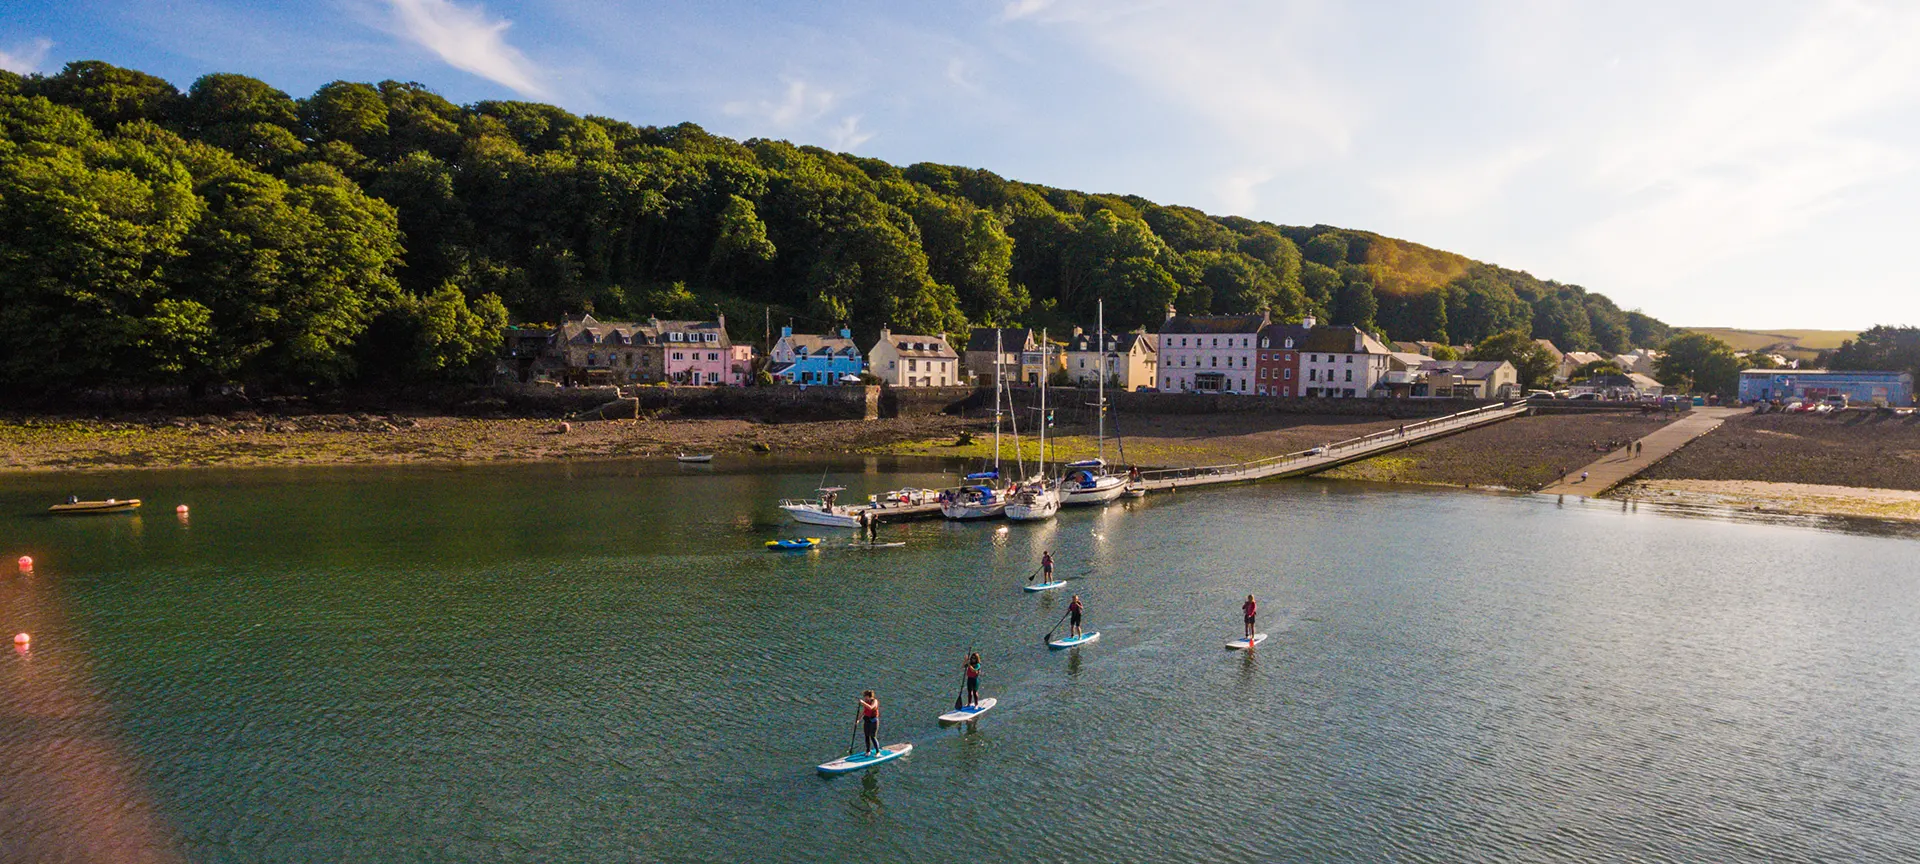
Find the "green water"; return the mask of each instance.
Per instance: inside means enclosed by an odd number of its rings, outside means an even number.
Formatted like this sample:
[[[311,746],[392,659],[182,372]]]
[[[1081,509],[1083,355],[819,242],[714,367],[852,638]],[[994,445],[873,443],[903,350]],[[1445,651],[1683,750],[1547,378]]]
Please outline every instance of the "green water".
[[[882,529],[904,549],[853,550],[847,532],[787,525],[772,503],[818,485],[821,464],[740,460],[707,468],[638,463],[438,469],[334,469],[10,477],[0,492],[0,556],[33,555],[35,574],[0,578],[0,631],[32,631],[32,648],[0,656],[0,860],[381,861],[1215,861],[1558,860],[1755,861],[1910,860],[1920,829],[1920,543],[1901,537],[1635,513],[1609,505],[1323,482],[1286,482],[1145,499],[1035,525],[921,523]],[[865,773],[823,780],[812,766],[846,753],[860,689],[880,692],[883,743],[912,742],[914,753]],[[861,494],[940,478],[917,465],[844,459],[829,478]],[[985,655],[982,691],[1001,703],[971,726],[942,728],[969,646]],[[141,515],[53,520],[36,514],[69,492],[146,498]],[[1042,642],[1077,592],[1101,641],[1060,652]],[[1246,593],[1259,594],[1267,642],[1255,653],[1225,651]],[[1044,548],[1054,550],[1068,589],[1034,595],[1018,590]],[[768,538],[829,536],[818,552],[766,553]]]

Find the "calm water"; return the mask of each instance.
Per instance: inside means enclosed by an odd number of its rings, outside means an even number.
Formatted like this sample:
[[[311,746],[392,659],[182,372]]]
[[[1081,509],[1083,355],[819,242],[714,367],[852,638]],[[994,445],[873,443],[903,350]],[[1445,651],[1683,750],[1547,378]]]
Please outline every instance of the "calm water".
[[[1319,482],[1290,482],[1156,498],[1031,526],[921,524],[883,529],[903,549],[765,553],[764,540],[792,535],[771,502],[816,486],[820,466],[741,461],[708,469],[615,463],[539,467],[151,473],[71,479],[8,477],[0,491],[0,555],[38,558],[35,576],[0,575],[0,632],[32,631],[32,650],[0,653],[0,860],[407,861],[1289,861],[1473,860],[1914,861],[1920,836],[1920,541],[1775,525],[1726,523],[1535,499]],[[868,774],[821,780],[811,766],[846,752],[857,692],[881,692],[884,740],[914,742],[914,754]],[[1017,590],[1044,547],[1053,549],[1103,640],[1068,653],[1041,645],[1068,598]],[[972,729],[941,729],[969,645],[985,654],[984,692],[1002,701]],[[140,495],[150,506],[141,516],[54,520],[32,515],[73,488],[84,495]],[[862,493],[937,477],[849,459],[832,478]],[[1245,593],[1259,594],[1269,640],[1255,655],[1224,651]]]

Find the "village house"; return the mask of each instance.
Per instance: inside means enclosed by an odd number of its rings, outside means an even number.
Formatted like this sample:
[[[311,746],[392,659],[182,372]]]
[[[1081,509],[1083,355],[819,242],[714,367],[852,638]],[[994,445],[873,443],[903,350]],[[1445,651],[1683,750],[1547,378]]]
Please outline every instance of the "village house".
[[[1310,315],[1299,324],[1270,324],[1259,330],[1256,363],[1255,395],[1291,397],[1303,394],[1299,384],[1301,348],[1316,322]]]
[[[1259,350],[1255,344],[1259,331],[1270,323],[1266,313],[1247,315],[1178,315],[1168,306],[1168,314],[1159,331],[1159,344],[1161,389],[1173,392],[1194,392],[1252,394],[1257,380],[1255,362]]]
[[[970,333],[965,354],[965,372],[983,383],[991,383],[998,363],[1000,373],[1008,383],[1022,382],[1037,383],[1046,372],[1041,363],[1039,333],[1031,328],[974,328]],[[996,346],[1000,352],[996,359]]]
[[[916,387],[954,386],[961,383],[960,357],[948,344],[944,337],[892,333],[883,327],[875,344],[868,352],[868,364],[870,372],[888,386],[904,388]]]
[[[775,379],[789,384],[810,385],[839,384],[846,377],[857,379],[865,370],[865,361],[851,337],[850,330],[843,328],[830,335],[795,334],[791,326],[781,327],[781,337],[771,348],[769,372]]]
[[[1580,351],[1564,352],[1555,373],[1555,382],[1568,382],[1580,368],[1592,363],[1606,361],[1612,359],[1599,353]]]
[[[584,313],[578,318],[568,318],[552,331],[543,360],[536,362],[535,368],[544,367],[551,370],[549,377],[562,383],[584,385],[654,383],[662,380],[667,373],[657,329],[634,322],[601,322]]]
[[[554,338],[555,329],[539,327],[507,326],[503,331],[500,362],[496,370],[501,379],[527,383],[557,379],[562,370],[551,348]]]
[[[1577,397],[1592,394],[1594,398],[1605,400],[1633,400],[1656,397],[1664,394],[1664,386],[1654,379],[1637,373],[1608,373],[1593,376],[1570,387],[1570,395]]]
[[[1360,398],[1371,396],[1376,384],[1389,372],[1388,357],[1392,352],[1371,335],[1351,326],[1313,327],[1302,346],[1301,373],[1304,377],[1302,395],[1311,397]]]
[[[1140,331],[1128,333],[1105,333],[1105,366],[1108,386],[1128,391],[1156,385],[1158,370],[1158,354],[1155,335]],[[1077,328],[1067,342],[1062,356],[1068,373],[1078,387],[1098,386],[1102,352],[1097,344],[1098,334],[1083,332]]]
[[[650,319],[649,326],[664,354],[665,380],[672,384],[745,386],[750,365],[750,353],[745,364],[737,358],[726,332],[724,314],[713,321],[686,321]]]
[[[1449,361],[1429,360],[1420,366],[1419,371],[1426,374],[1431,390],[1437,377],[1444,376],[1450,379],[1446,383],[1447,394],[1430,393],[1435,396],[1448,395],[1456,398],[1503,399],[1517,398],[1520,390],[1516,368],[1509,361],[1471,360]]]

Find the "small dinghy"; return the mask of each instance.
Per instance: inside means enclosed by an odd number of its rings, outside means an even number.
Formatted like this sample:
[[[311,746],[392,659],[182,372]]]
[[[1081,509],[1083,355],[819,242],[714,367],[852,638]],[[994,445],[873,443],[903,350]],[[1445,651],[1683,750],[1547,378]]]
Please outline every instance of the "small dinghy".
[[[996,698],[982,698],[977,705],[964,706],[951,712],[939,715],[938,720],[942,723],[950,724],[970,721],[994,707],[998,703]]]
[[[699,464],[710,463],[714,457],[714,454],[691,454],[681,453],[676,456],[676,460],[681,463],[692,464]]]
[[[109,499],[102,501],[83,501],[71,498],[68,502],[52,505],[49,509],[49,513],[63,515],[73,515],[129,512],[138,509],[141,505],[141,499]]]
[[[767,541],[765,545],[768,550],[775,551],[806,550],[816,548],[823,542],[821,538],[789,538]]]
[[[822,775],[839,775],[875,766],[907,754],[913,749],[911,743],[901,743],[881,748],[877,753],[862,752],[821,764],[816,768]]]

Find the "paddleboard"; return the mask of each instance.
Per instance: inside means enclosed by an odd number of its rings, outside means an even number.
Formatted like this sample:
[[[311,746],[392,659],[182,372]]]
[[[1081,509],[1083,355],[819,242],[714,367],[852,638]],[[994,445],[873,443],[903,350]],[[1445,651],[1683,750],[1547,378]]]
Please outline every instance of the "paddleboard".
[[[909,742],[882,747],[877,755],[861,752],[817,766],[818,771],[823,774],[834,775],[852,772],[887,762],[911,752],[912,746]]]
[[[1047,643],[1051,648],[1058,649],[1068,648],[1092,642],[1097,641],[1100,635],[1097,630],[1077,637],[1066,637]]]
[[[1268,638],[1268,634],[1264,633],[1256,633],[1252,638],[1250,642],[1246,639],[1239,639],[1227,642],[1224,648],[1235,650],[1243,650],[1262,643]]]
[[[870,549],[896,548],[908,545],[903,541],[901,542],[873,543],[853,543],[849,545],[857,548]]]
[[[1025,591],[1030,592],[1039,592],[1064,587],[1066,583],[1062,580],[1056,580],[1054,581],[1023,586]]]
[[[997,698],[982,698],[976,706],[965,706],[958,710],[939,715],[938,720],[943,723],[957,723],[971,720],[994,707],[997,703]]]

